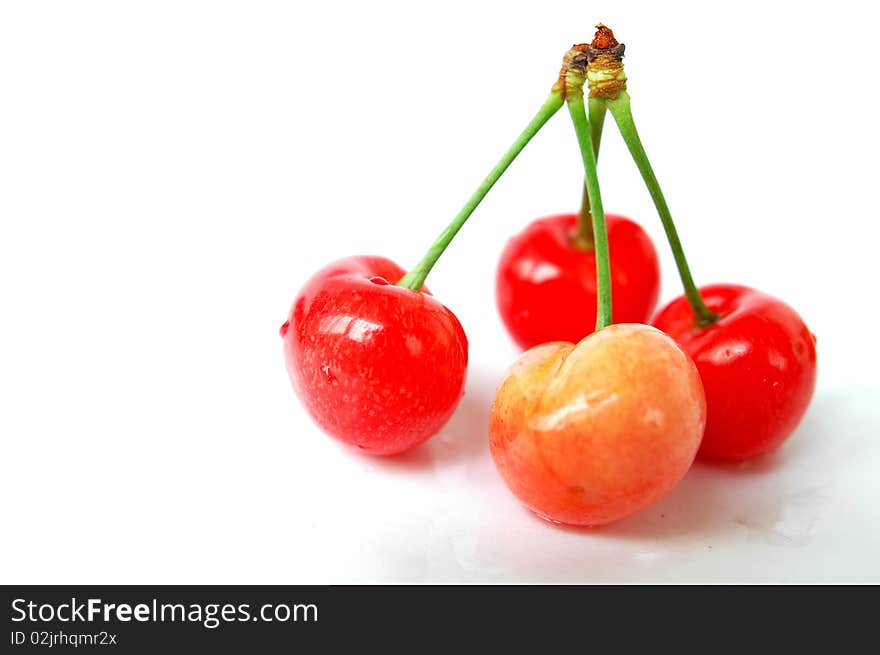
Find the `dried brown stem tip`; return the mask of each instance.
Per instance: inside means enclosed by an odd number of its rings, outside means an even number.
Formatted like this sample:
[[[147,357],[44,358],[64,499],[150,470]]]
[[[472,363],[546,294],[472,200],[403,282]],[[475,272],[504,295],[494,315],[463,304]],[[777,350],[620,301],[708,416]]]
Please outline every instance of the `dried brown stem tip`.
[[[568,50],[564,56],[558,79],[553,88],[557,92],[561,93],[564,98],[574,95],[584,95],[582,90],[585,79],[585,73],[590,57],[589,53],[590,45],[586,44],[575,44]]]
[[[599,23],[596,27],[596,32],[594,38],[587,51],[588,61],[586,72],[586,77],[591,97],[602,97],[612,99],[616,98],[621,91],[626,89],[626,78],[622,61],[625,49],[625,45],[617,41],[611,29]]]
[[[619,43],[614,36],[613,31],[603,24],[600,23],[596,25],[596,32],[590,47],[599,50],[610,50],[619,45]]]

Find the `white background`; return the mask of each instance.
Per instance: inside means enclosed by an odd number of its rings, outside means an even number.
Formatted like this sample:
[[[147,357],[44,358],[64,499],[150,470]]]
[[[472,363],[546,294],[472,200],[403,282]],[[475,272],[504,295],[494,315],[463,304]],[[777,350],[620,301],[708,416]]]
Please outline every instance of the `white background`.
[[[473,581],[624,582],[655,581],[880,582],[880,448],[877,371],[878,112],[876,36],[869,3],[483,2],[152,2],[5,2],[0,11],[0,579],[4,583],[276,583]],[[732,468],[698,464],[670,496],[637,516],[596,532],[553,528],[521,509],[497,476],[487,450],[487,408],[496,384],[516,355],[493,309],[493,272],[505,239],[537,216],[577,209],[582,171],[571,125],[564,111],[536,138],[480,207],[428,280],[433,292],[459,316],[471,340],[468,393],[448,427],[428,445],[393,460],[362,457],[317,432],[287,382],[277,330],[302,282],[323,263],[348,254],[382,254],[412,266],[536,110],[554,81],[562,55],[572,43],[588,40],[601,19],[625,42],[634,112],[700,282],[731,281],[757,286],[792,303],[817,335],[821,374],[812,406],[799,430],[778,454]],[[651,203],[617,133],[607,129],[599,167],[606,207],[643,222],[663,255],[663,301],[680,291]]]

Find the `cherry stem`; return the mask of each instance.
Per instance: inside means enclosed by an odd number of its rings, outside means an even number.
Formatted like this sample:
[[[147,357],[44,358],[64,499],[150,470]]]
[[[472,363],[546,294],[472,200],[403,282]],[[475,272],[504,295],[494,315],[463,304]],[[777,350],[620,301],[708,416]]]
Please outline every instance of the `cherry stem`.
[[[589,197],[585,178],[583,187],[581,207],[579,212],[578,229],[576,237],[576,245],[585,249],[592,250],[594,245],[592,221]],[[606,105],[602,102],[595,102],[593,98],[590,98],[588,106],[591,138],[594,154],[597,162],[603,128],[606,115]]]
[[[597,314],[596,331],[612,324],[612,301],[610,263],[605,219],[597,173],[596,156],[594,149],[596,145],[591,136],[591,123],[587,116],[583,95],[569,93],[566,100],[581,151],[585,172],[585,179],[587,194],[591,209],[590,213],[595,251],[597,275]]]
[[[642,144],[632,116],[630,101],[630,97],[626,90],[620,90],[615,99],[605,98],[597,99],[605,104],[612,115],[648,189],[660,217],[682,281],[686,297],[700,325],[709,325],[721,318],[707,307],[693,279],[673,220],[661,189]]]
[[[473,212],[513,161],[550,118],[561,108],[564,102],[563,96],[559,91],[553,90],[535,116],[471,196],[460,211],[432,245],[422,260],[399,281],[396,285],[419,292],[432,268],[456,235]]]

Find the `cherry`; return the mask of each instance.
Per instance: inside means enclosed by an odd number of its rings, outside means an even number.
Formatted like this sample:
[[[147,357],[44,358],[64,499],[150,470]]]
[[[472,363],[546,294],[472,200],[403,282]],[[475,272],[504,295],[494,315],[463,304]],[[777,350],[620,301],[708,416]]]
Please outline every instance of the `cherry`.
[[[597,526],[615,521],[646,507],[670,491],[687,472],[698,450],[706,419],[706,403],[699,375],[693,363],[672,339],[648,325],[618,324],[598,330],[578,343],[556,342],[540,345],[523,353],[499,388],[490,412],[490,449],[497,467],[508,486],[523,504],[541,516],[555,522],[581,526]]]
[[[699,453],[701,458],[742,460],[759,456],[775,449],[792,433],[804,415],[813,393],[816,377],[815,338],[797,313],[785,303],[754,289],[732,284],[717,284],[701,287],[700,292],[707,307],[719,317],[707,326],[699,324],[685,296],[675,299],[658,314],[653,324],[671,336],[693,359],[701,375],[707,399],[708,415],[705,435]]]
[[[561,214],[536,220],[508,242],[501,255],[496,276],[496,301],[504,324],[516,343],[525,349],[546,341],[561,340],[576,342],[593,331],[596,321],[597,292],[595,251],[592,245],[581,245],[576,235],[579,218],[578,214]],[[647,233],[636,223],[622,216],[607,214],[606,219],[610,254],[614,322],[646,323],[654,312],[659,292],[660,274],[657,253]]]
[[[296,298],[287,321],[282,328],[287,369],[297,394],[316,423],[331,436],[375,455],[397,454],[427,440],[449,420],[463,393],[468,345],[464,331],[455,315],[425,290],[415,291],[394,284],[406,275],[403,269],[384,257],[360,256],[341,259],[313,274]]]

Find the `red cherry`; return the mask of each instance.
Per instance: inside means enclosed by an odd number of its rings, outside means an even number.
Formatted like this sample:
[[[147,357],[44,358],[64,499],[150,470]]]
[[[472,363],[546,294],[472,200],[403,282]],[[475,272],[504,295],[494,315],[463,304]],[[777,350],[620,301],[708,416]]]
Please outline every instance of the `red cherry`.
[[[709,309],[720,316],[718,322],[705,326],[698,325],[685,297],[675,299],[657,315],[653,324],[676,340],[694,361],[701,375],[707,401],[707,424],[699,455],[704,458],[740,460],[756,457],[775,449],[792,433],[802,418],[813,394],[816,376],[815,337],[793,309],[781,301],[751,288],[729,284],[703,286],[700,291]]]
[[[282,332],[288,372],[297,394],[316,423],[330,435],[373,454],[390,455],[410,449],[438,432],[451,416],[463,392],[467,360],[467,339],[456,316],[426,291],[416,292],[396,285],[406,271],[384,257],[360,256],[338,260],[315,273],[298,294]]]
[[[578,215],[562,214],[536,220],[508,242],[501,256],[496,277],[496,299],[503,322],[516,343],[526,349],[541,343],[559,340],[577,342],[594,331],[596,322],[596,269],[595,252],[575,245]],[[659,265],[656,251],[647,233],[636,223],[624,217],[610,214],[606,216],[610,256],[614,322],[643,323],[648,321],[656,305],[659,292]]]

